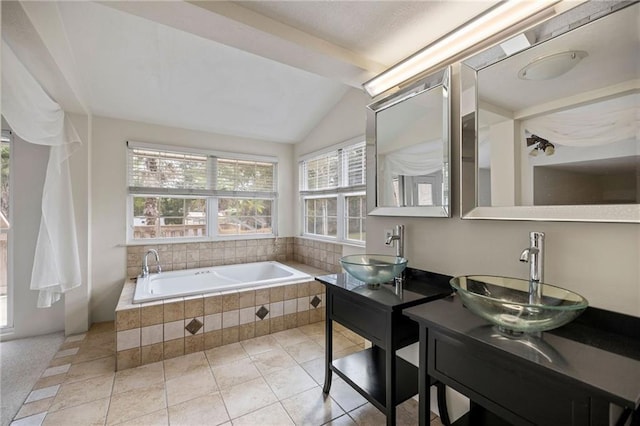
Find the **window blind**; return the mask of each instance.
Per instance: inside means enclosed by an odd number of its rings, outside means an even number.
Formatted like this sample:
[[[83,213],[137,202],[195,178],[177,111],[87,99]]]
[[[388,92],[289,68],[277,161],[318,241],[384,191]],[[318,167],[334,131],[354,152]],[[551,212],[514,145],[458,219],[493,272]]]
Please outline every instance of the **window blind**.
[[[159,149],[128,147],[128,180],[129,192],[133,194],[206,195],[215,195],[274,198],[276,194],[276,162],[239,159],[187,152],[166,151]]]
[[[350,146],[309,159],[301,161],[301,187],[300,189],[302,193],[316,193],[320,192],[349,190],[358,189],[366,184],[366,146],[364,141]]]

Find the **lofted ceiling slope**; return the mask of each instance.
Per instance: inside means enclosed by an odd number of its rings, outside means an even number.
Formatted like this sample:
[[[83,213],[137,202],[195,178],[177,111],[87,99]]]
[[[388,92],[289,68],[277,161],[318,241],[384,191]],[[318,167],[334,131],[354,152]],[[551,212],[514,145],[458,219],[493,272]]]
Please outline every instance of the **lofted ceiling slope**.
[[[350,88],[360,89],[362,83],[493,5],[495,1],[288,1],[225,2],[147,1],[97,2],[83,1],[29,2],[2,1],[2,37],[21,58],[30,58],[26,64],[52,96],[70,111],[191,129],[276,142],[295,143],[304,139]],[[33,60],[44,52],[46,60]]]

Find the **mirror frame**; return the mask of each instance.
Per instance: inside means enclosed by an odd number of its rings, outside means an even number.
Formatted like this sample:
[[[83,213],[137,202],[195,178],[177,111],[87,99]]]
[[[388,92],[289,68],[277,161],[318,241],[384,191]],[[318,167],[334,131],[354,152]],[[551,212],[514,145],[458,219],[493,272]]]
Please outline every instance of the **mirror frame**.
[[[449,66],[434,73],[387,97],[367,105],[366,112],[366,140],[367,164],[366,173],[367,183],[366,187],[368,215],[377,216],[424,217],[451,217],[451,170],[450,166],[451,150],[451,67]],[[423,206],[389,207],[378,205],[377,149],[376,143],[377,137],[377,114],[384,110],[413,97],[429,91],[438,87],[443,87],[443,121],[442,126],[443,138],[443,206]]]
[[[478,145],[477,141],[478,129],[478,72],[487,65],[476,68],[464,60],[460,65],[460,100],[460,218],[467,219],[515,220],[540,221],[604,222],[609,223],[640,223],[640,204],[580,205],[520,206],[491,207],[478,205]],[[606,17],[612,13],[622,13],[626,6],[603,15],[597,19],[576,27],[568,28],[563,33],[579,30],[590,23]],[[532,45],[528,49],[534,48],[560,35],[556,34],[552,37]],[[562,14],[543,22],[540,26],[547,24],[555,19],[564,19]],[[489,49],[480,51],[478,55],[486,55]],[[585,9],[593,2],[586,2]],[[524,49],[513,54],[521,53]]]

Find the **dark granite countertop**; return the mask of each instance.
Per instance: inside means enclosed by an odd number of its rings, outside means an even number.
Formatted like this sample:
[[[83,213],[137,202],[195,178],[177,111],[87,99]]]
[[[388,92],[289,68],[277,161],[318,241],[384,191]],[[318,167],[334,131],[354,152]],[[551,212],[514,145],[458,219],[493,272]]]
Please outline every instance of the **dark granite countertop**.
[[[333,274],[315,277],[318,281],[326,285],[331,285],[366,298],[390,310],[402,309],[447,296],[452,292],[449,282],[450,276],[407,268],[405,282],[401,292],[397,292],[395,287],[390,284],[383,284],[377,287],[373,287],[345,273]]]
[[[640,319],[595,309],[587,310],[582,319],[550,332],[544,332],[537,336],[526,335],[519,338],[509,338],[504,336],[485,320],[467,310],[456,296],[452,296],[426,304],[415,306],[403,311],[409,317],[428,327],[452,334],[458,338],[476,343],[481,343],[528,361],[578,382],[610,401],[623,407],[638,408],[640,400],[640,340],[636,337],[639,330]]]

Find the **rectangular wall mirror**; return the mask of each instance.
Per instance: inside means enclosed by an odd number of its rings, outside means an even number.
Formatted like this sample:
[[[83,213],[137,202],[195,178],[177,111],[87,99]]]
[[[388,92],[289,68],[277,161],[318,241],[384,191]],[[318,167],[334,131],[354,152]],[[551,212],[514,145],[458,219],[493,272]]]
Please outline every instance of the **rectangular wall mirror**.
[[[369,215],[385,216],[450,217],[450,161],[450,68],[446,68],[389,97],[375,102],[367,107],[367,201]]]
[[[640,3],[593,1],[582,4],[519,35],[469,58],[461,64],[461,214],[462,218],[623,222],[640,222],[640,31]]]

